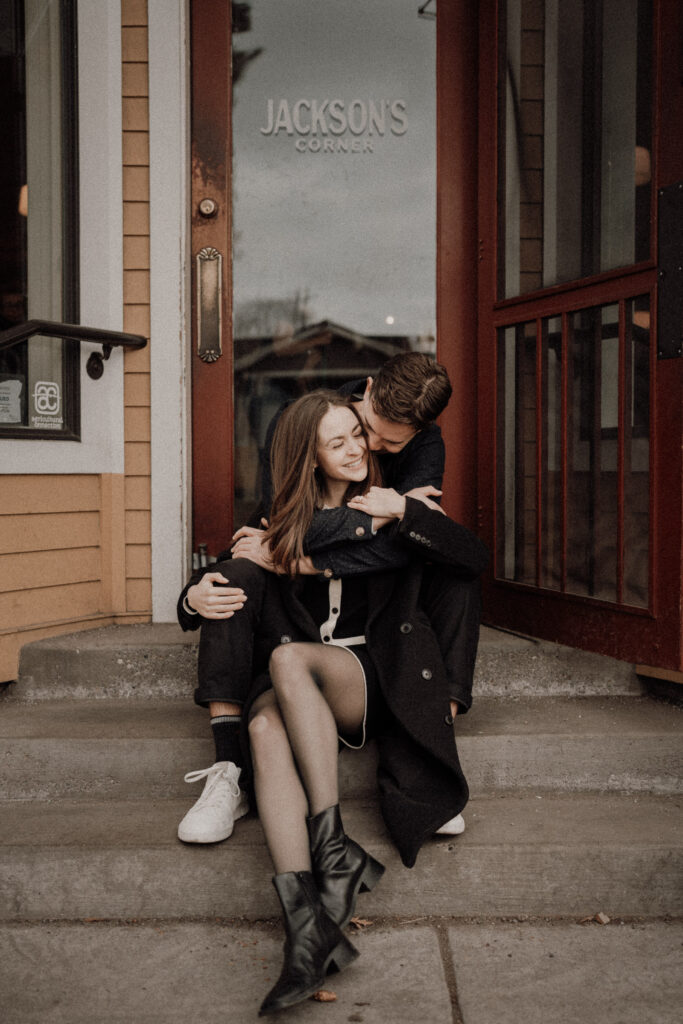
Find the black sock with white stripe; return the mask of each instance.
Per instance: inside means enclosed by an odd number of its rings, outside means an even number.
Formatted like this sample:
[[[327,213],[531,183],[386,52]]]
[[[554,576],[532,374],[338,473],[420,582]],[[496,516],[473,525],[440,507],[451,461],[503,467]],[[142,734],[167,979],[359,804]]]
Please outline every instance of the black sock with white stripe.
[[[241,717],[233,715],[220,715],[210,719],[216,750],[216,762],[231,761],[239,767],[243,767],[240,739],[241,723]]]

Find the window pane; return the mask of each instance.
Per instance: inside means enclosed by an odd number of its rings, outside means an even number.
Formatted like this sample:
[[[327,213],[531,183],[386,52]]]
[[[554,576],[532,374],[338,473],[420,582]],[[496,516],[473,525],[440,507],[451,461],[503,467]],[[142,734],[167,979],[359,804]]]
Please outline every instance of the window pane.
[[[536,368],[536,323],[531,322],[502,330],[499,335],[498,452],[498,573],[508,579],[531,584],[536,584],[537,491]]]
[[[612,305],[581,310],[570,317],[571,409],[570,415],[567,516],[567,589],[571,592],[613,601],[617,600],[617,507],[618,485],[617,469],[618,351],[618,306]]]
[[[647,607],[649,590],[649,510],[650,478],[649,467],[650,313],[648,296],[643,296],[627,304],[626,323],[627,370],[625,384],[627,394],[626,411],[624,466],[624,601],[629,604]]]
[[[560,317],[542,321],[543,357],[542,369],[544,381],[542,394],[544,403],[543,416],[544,429],[542,466],[543,470],[542,491],[541,586],[557,589],[562,588],[562,517],[563,513],[562,490],[562,383],[563,379],[562,350],[562,322]]]
[[[435,20],[419,17],[415,0],[347,0],[343,3],[312,4],[309,0],[255,0],[234,6],[233,193],[234,220],[233,255],[237,519],[252,509],[257,493],[258,461],[270,417],[283,401],[315,386],[333,386],[372,374],[389,355],[413,348],[435,353]]]
[[[71,4],[38,0],[15,0],[0,7],[0,88],[4,124],[10,127],[2,165],[2,188],[0,192],[0,245],[3,255],[0,267],[0,330],[35,318],[56,321],[75,320],[74,215],[75,191],[68,177],[75,163],[73,118],[65,112],[74,110],[75,87],[63,62],[63,53],[75,54],[70,30]],[[67,432],[73,437],[75,411],[68,400],[72,387],[67,368],[73,372],[74,346],[35,336],[29,341],[0,353],[0,430],[15,434],[23,428],[32,428],[28,436],[47,431],[49,436]]]
[[[499,172],[504,198],[499,211],[501,241],[499,295],[509,297],[635,263],[650,256],[651,120],[651,3],[647,0],[605,0],[567,4],[557,0],[507,0],[501,22],[501,105],[499,113]]]

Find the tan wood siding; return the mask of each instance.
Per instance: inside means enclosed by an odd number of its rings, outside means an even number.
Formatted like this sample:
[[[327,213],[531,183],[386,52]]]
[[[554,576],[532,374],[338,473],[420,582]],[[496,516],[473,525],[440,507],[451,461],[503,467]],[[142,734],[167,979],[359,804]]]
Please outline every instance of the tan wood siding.
[[[4,475],[0,492],[0,681],[16,678],[20,646],[41,637],[122,621],[141,621],[149,617],[143,600],[148,583],[149,513],[143,510],[143,519],[132,522],[130,569],[134,577],[130,594],[126,579],[125,508],[125,482],[122,475],[50,475]]]

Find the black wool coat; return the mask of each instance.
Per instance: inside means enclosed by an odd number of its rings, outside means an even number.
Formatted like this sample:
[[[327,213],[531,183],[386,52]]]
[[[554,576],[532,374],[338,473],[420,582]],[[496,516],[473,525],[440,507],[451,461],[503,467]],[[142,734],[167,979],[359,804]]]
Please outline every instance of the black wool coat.
[[[393,529],[395,537],[415,554],[406,567],[372,574],[367,577],[369,614],[366,629],[367,648],[376,667],[386,710],[376,737],[379,755],[378,776],[381,809],[387,827],[405,865],[412,868],[422,843],[447,821],[460,812],[468,801],[468,787],[460,764],[454,737],[449,695],[451,687],[437,637],[420,602],[424,574],[430,564],[436,563],[474,589],[488,560],[488,550],[468,529],[416,499],[406,498],[406,515]],[[288,640],[319,640],[320,633],[297,596],[297,584],[281,580],[281,596],[291,627]],[[268,686],[267,676],[261,676],[254,690],[253,698]],[[472,643],[472,637],[463,638],[463,643]]]

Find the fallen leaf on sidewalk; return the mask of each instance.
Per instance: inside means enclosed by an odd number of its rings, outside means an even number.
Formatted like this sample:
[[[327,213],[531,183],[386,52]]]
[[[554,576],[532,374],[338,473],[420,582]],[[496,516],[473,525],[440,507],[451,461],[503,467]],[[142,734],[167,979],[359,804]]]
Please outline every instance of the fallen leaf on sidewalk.
[[[366,919],[363,919],[359,917],[352,917],[349,923],[355,927],[356,929],[361,930],[372,925],[374,921]]]
[[[311,999],[321,1002],[332,1002],[337,1000],[337,996],[334,992],[326,990],[319,990],[312,995]]]

